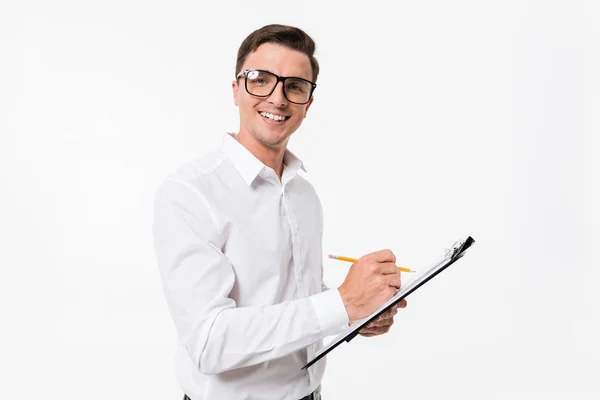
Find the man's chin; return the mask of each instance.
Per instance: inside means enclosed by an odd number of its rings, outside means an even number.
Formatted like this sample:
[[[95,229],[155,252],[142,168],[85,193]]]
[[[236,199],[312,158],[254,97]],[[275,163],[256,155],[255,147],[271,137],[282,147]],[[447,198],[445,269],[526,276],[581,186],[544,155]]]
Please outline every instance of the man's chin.
[[[291,134],[283,134],[279,135],[267,134],[259,134],[252,135],[256,138],[255,139],[263,145],[267,147],[276,149],[286,146],[288,141]]]

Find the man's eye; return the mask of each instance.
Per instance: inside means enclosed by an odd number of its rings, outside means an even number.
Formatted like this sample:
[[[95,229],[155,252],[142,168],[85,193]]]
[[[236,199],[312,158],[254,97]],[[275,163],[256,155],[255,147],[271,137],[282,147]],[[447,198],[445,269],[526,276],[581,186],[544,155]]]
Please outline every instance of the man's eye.
[[[304,92],[304,86],[299,84],[295,82],[292,83],[291,83],[287,86],[288,90],[290,90],[300,92]]]

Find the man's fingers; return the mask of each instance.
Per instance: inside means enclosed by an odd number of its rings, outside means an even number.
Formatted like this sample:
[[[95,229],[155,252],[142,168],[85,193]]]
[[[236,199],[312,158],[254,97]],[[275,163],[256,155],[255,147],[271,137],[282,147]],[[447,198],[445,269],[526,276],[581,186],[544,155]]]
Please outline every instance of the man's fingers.
[[[380,317],[376,319],[368,324],[367,324],[365,328],[369,328],[367,329],[385,326],[393,324],[393,316],[392,316],[388,318],[384,318]]]
[[[391,327],[391,325],[392,324],[380,327],[368,328],[364,328],[358,332],[360,333],[360,334],[364,336],[371,336],[380,335],[389,332],[389,331]]]
[[[369,337],[387,333],[390,329],[394,322],[394,317],[398,312],[397,308],[405,308],[407,304],[406,299],[403,299],[393,307],[386,311],[359,331],[359,333],[363,336]]]
[[[406,299],[401,300],[399,303],[397,303],[396,307],[399,308],[405,308],[407,306],[407,302]]]
[[[384,319],[389,319],[394,317],[397,313],[398,312],[396,308],[394,307],[392,307],[381,315],[379,318]]]
[[[387,249],[383,250],[380,250],[370,254],[370,255],[373,259],[375,261],[379,263],[384,263],[389,262],[395,264],[396,262],[396,258],[394,254],[391,250]]]
[[[393,274],[383,275],[386,284],[395,288],[398,289],[401,287],[401,280],[399,272],[398,274]]]
[[[393,307],[386,311],[374,320],[368,324],[367,323],[366,328],[378,327],[391,324],[393,321],[394,316],[398,313],[397,308],[398,304],[396,307]]]
[[[400,275],[398,268],[395,263],[389,262],[385,262],[387,263],[380,263],[380,269],[381,273],[385,275],[390,274],[395,274]]]

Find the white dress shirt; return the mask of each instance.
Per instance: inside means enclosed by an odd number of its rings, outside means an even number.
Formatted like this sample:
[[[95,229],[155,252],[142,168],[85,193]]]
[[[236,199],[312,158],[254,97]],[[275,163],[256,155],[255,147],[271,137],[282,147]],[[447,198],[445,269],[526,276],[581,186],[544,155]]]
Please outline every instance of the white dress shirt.
[[[325,357],[307,370],[300,369],[323,345],[323,337],[337,334],[348,326],[348,316],[338,290],[326,288],[322,279],[322,242],[323,224],[321,203],[312,185],[297,172],[304,168],[302,162],[289,151],[285,152],[283,174],[281,182],[275,172],[257,159],[230,134],[226,134],[220,149],[188,163],[165,180],[157,190],[153,231],[158,264],[165,296],[178,336],[178,348],[175,360],[176,377],[181,388],[192,400],[283,399],[297,400],[310,393],[320,385],[325,370]]]

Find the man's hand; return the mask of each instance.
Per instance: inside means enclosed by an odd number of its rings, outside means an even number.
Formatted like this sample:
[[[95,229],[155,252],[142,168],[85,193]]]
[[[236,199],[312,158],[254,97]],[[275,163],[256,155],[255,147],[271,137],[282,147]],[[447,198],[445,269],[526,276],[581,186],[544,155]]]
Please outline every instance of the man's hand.
[[[382,250],[361,257],[356,263],[352,264],[344,282],[338,289],[345,306],[351,324],[356,321],[366,317],[375,311],[383,304],[391,298],[401,286],[400,273],[397,266],[395,265],[396,259],[394,253],[390,250]]]
[[[388,332],[394,322],[393,317],[398,313],[397,308],[405,308],[408,302],[404,299],[387,311],[374,320],[365,327],[360,330],[359,333],[361,336],[370,337],[380,335]]]

